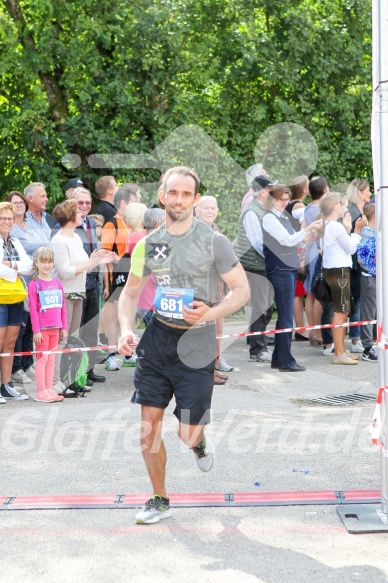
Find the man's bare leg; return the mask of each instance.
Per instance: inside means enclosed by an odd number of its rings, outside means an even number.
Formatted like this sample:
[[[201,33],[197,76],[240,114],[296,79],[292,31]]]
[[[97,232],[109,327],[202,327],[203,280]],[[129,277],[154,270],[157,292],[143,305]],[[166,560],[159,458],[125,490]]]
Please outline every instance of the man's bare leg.
[[[163,419],[164,413],[164,409],[141,405],[142,434],[140,440],[143,456],[146,466],[153,488],[153,493],[166,498],[167,496],[165,485],[166,453],[165,447],[161,436]]]

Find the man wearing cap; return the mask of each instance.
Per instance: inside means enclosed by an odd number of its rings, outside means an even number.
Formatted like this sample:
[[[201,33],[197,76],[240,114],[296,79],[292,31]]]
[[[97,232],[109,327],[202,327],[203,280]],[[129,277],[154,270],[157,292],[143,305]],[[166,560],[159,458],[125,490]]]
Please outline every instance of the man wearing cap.
[[[79,178],[71,178],[67,183],[65,187],[65,194],[66,198],[72,198],[72,195],[76,189],[80,187],[84,187],[88,189],[88,186]]]
[[[259,163],[249,167],[245,174],[246,179],[249,189],[242,199],[241,208],[241,212],[243,212],[245,208],[253,199],[253,193],[252,184],[256,176],[263,176],[268,177],[268,173],[266,171],[263,167],[261,163]]]
[[[266,211],[263,204],[268,195],[269,188],[278,182],[260,174],[252,182],[253,199],[244,209],[239,220],[238,233],[236,244],[236,253],[246,273],[249,282],[251,293],[251,305],[250,332],[261,332],[265,331],[273,312],[272,304],[274,299],[274,289],[265,276],[265,264],[263,246],[263,236],[261,222]],[[258,362],[271,362],[271,354],[267,348],[268,343],[266,336],[249,336],[250,360]]]

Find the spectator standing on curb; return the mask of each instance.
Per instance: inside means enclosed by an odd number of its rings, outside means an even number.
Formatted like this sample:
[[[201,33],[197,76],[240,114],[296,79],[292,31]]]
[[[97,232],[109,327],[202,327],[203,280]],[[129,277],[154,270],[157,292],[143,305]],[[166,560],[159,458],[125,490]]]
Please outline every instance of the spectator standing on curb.
[[[108,344],[113,347],[117,344],[119,333],[119,323],[117,311],[118,307],[118,298],[122,289],[113,287],[113,274],[115,265],[126,252],[128,238],[133,230],[124,222],[124,215],[126,207],[131,197],[132,191],[130,184],[123,184],[116,192],[114,199],[114,206],[117,210],[114,216],[105,223],[103,228],[101,244],[101,248],[114,252],[114,258],[110,264],[105,267],[104,276],[104,287],[103,296],[105,303],[103,310],[105,325],[105,332],[108,338]],[[107,371],[119,371],[120,367],[114,352],[108,356],[105,366]]]
[[[15,283],[22,275],[30,273],[32,262],[19,241],[10,234],[15,218],[15,207],[9,202],[1,202],[0,207],[0,277],[7,282]],[[0,352],[13,352],[15,344],[23,318],[23,301],[10,304],[1,303],[0,297]],[[6,400],[27,400],[28,396],[20,393],[14,387],[11,379],[13,356],[0,357],[1,384],[0,393],[0,403],[4,404]]]
[[[112,176],[103,176],[98,179],[95,184],[95,191],[98,197],[99,197],[99,201],[94,211],[97,214],[103,215],[106,222],[114,217],[116,213],[116,209],[113,203],[114,196],[118,189],[118,186],[114,177]]]
[[[236,252],[248,278],[251,294],[251,301],[250,332],[264,332],[271,319],[273,309],[274,291],[266,276],[262,224],[262,220],[266,212],[264,204],[267,199],[270,189],[276,182],[261,174],[255,178],[252,184],[254,198],[245,208],[239,220],[238,233],[236,244]],[[271,363],[271,352],[267,350],[268,342],[266,336],[248,336],[249,346],[249,360],[264,363]]]
[[[275,291],[275,299],[278,315],[275,329],[293,328],[293,303],[295,284],[295,275],[300,263],[297,249],[297,245],[306,240],[308,233],[321,227],[322,221],[318,220],[297,232],[295,232],[289,219],[284,210],[290,201],[288,188],[284,185],[278,184],[271,187],[264,205],[266,212],[262,220],[266,274]],[[275,342],[270,368],[277,369],[281,372],[297,372],[306,371],[305,367],[297,364],[291,353],[291,344],[292,332],[275,334]]]
[[[356,252],[357,246],[361,239],[360,234],[361,229],[366,225],[366,217],[360,217],[356,220],[354,233],[350,234],[352,227],[351,218],[347,208],[347,200],[341,200],[340,194],[332,193],[321,200],[320,208],[324,221],[322,248],[322,271],[323,277],[331,292],[334,314],[332,324],[344,324],[350,311],[350,268],[352,264],[352,254]],[[353,354],[345,349],[345,328],[333,328],[334,352],[332,364],[354,365],[358,363],[359,354]],[[339,223],[337,219],[343,219],[343,224]]]
[[[210,227],[219,232],[219,229],[215,223],[218,213],[218,206],[217,199],[212,196],[203,196],[200,199],[195,210],[196,217]],[[222,385],[226,383],[228,376],[222,373],[232,371],[233,367],[228,364],[221,356],[221,339],[217,339],[216,344],[217,345],[214,378],[214,385]],[[223,318],[218,318],[216,321],[216,331],[217,337],[222,336],[223,328]],[[224,298],[226,294],[225,285],[221,278],[219,281],[219,289],[220,299]]]

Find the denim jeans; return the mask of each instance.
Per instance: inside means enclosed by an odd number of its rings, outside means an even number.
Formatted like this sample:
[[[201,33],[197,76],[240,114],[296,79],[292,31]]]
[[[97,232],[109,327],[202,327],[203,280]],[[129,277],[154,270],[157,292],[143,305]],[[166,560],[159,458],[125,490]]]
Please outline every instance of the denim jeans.
[[[268,279],[274,287],[275,295],[275,301],[277,309],[278,317],[276,324],[276,329],[293,328],[294,292],[296,270],[289,271],[276,269],[273,273],[267,275]],[[292,332],[275,334],[275,342],[272,357],[272,365],[281,368],[287,368],[297,363],[291,353],[291,346]]]
[[[349,322],[356,322],[360,321],[360,296],[355,297],[351,297],[351,307],[349,315]],[[349,326],[349,339],[360,339],[360,326]]]

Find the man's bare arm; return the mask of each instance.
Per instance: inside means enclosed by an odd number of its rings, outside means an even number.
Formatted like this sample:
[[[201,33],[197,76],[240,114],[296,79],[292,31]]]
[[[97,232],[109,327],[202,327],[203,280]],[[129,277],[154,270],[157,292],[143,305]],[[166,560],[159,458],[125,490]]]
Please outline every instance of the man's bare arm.
[[[118,314],[121,332],[121,336],[118,345],[119,353],[129,356],[132,354],[132,348],[129,346],[135,342],[135,333],[134,333],[138,300],[141,292],[149,276],[143,277],[141,278],[130,272],[126,283],[120,295],[118,306]]]

